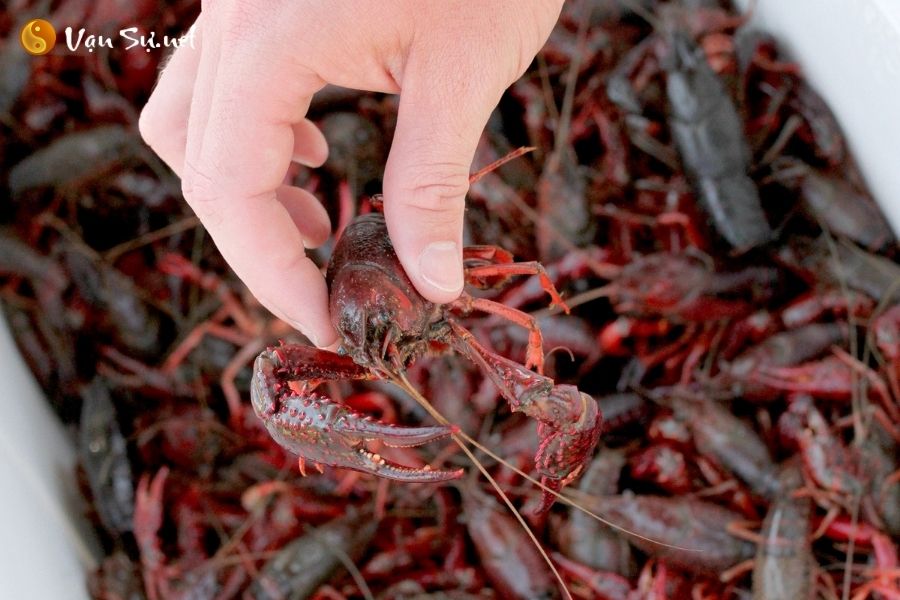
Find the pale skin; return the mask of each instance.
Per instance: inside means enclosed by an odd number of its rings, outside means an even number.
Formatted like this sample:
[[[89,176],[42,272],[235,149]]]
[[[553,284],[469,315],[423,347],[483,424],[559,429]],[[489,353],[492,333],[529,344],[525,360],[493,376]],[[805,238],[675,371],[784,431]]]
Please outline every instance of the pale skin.
[[[327,141],[306,115],[312,96],[327,83],[360,90],[401,94],[398,122],[383,179],[387,227],[401,262],[420,294],[439,304],[457,299],[463,287],[461,254],[464,202],[473,155],[483,128],[505,89],[520,77],[547,38],[561,10],[562,0],[216,0],[204,3],[197,22],[194,48],[183,46],[172,56],[140,117],[142,137],[181,178],[184,195],[234,271],[266,308],[304,333],[316,345],[327,348],[338,340],[328,314],[327,291],[323,276],[304,251],[328,240],[330,223],[321,202],[303,189],[282,184],[291,162],[318,168],[328,157]]]

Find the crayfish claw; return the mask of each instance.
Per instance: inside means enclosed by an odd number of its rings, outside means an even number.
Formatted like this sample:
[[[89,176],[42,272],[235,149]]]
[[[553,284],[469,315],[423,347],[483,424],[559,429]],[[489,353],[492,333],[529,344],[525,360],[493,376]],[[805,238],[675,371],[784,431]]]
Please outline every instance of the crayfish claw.
[[[545,476],[541,478],[542,492],[540,503],[531,513],[535,516],[540,516],[548,512],[557,499],[557,495],[561,490],[563,486],[562,480]]]
[[[541,505],[535,513],[540,514],[549,510],[556,498],[555,493],[573,481],[583,472],[598,443],[602,424],[602,418],[598,403],[590,396],[577,390],[574,386],[561,385],[555,387],[547,397],[563,402],[569,408],[571,417],[577,414],[577,419],[566,421],[561,420],[556,423],[541,422],[538,426],[538,434],[541,442],[535,457],[536,470],[543,476],[541,482],[545,487],[542,498]]]
[[[556,385],[552,379],[531,371],[521,365],[488,350],[477,341],[471,333],[456,322],[450,321],[451,326],[457,337],[454,347],[482,368],[488,378],[495,383],[513,411],[521,412],[538,421],[538,435],[541,441],[535,457],[536,470],[542,476],[544,484],[555,492],[574,480],[584,469],[599,442],[602,420],[599,406],[594,398],[578,390],[576,386],[566,384]],[[552,504],[554,495],[546,490],[540,511],[545,512]]]
[[[353,470],[405,482],[441,482],[462,477],[462,470],[443,471],[430,468],[412,468],[393,463],[366,448],[366,442],[379,441],[391,447],[409,447],[418,446],[456,433],[458,429],[448,426],[401,427],[379,422],[304,386],[298,392],[288,384],[289,377],[299,370],[297,366],[285,367],[285,355],[304,352],[293,346],[284,346],[264,352],[255,361],[251,394],[252,406],[274,440],[284,448],[298,455],[298,464],[301,474],[306,475],[310,463],[321,473],[325,465]],[[313,367],[306,365],[304,371],[312,371]]]
[[[357,453],[359,457],[358,467],[350,467],[355,469],[382,477],[408,483],[439,483],[461,478],[464,473],[462,469],[450,471],[433,469],[430,465],[420,468],[406,467],[388,460],[376,453],[370,452],[364,449],[359,449]]]
[[[369,440],[377,440],[391,447],[402,448],[414,447],[449,436],[458,432],[458,428],[454,426],[401,427],[365,418],[348,425],[356,434]]]

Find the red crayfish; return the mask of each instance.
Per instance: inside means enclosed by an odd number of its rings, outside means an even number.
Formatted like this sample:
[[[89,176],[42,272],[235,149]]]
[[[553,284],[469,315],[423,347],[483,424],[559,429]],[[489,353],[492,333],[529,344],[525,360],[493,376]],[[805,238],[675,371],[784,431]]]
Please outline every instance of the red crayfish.
[[[408,468],[388,461],[365,447],[367,441],[378,440],[390,446],[416,446],[455,433],[449,426],[401,427],[381,423],[359,414],[316,391],[317,385],[326,380],[392,378],[427,350],[453,349],[475,362],[498,387],[512,409],[538,420],[541,440],[534,460],[545,487],[543,509],[549,508],[554,496],[545,489],[559,490],[579,475],[597,446],[602,416],[595,400],[572,385],[559,385],[541,373],[543,364],[542,337],[533,317],[520,311],[464,292],[458,300],[442,306],[428,301],[415,290],[397,258],[388,235],[383,214],[373,213],[356,218],[344,231],[336,246],[326,277],[330,292],[330,309],[334,325],[341,338],[341,354],[302,345],[271,346],[256,358],[251,391],[253,408],[277,442],[300,457],[301,471],[306,461],[359,471],[405,482],[439,482],[461,477],[461,471]],[[511,275],[538,274],[553,303],[566,307],[540,263],[515,263],[507,251],[486,245],[464,248],[464,266],[467,283],[483,289],[501,286]],[[525,366],[487,350],[458,320],[475,310],[501,316],[528,328],[530,336]]]

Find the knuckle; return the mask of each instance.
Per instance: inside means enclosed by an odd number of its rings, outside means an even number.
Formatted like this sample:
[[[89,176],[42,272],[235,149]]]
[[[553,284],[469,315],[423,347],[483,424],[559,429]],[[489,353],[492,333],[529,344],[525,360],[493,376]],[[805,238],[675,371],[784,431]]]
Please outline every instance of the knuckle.
[[[555,23],[558,19],[563,5],[563,0],[540,0],[542,1],[529,4],[527,15],[517,20],[518,26],[518,44],[516,60],[512,62],[513,67],[509,83],[510,84],[522,76],[532,63],[536,54],[547,40]]]
[[[276,252],[266,257],[267,267],[270,271],[280,273],[293,273],[299,270],[308,259],[301,247],[294,246],[289,248],[284,248],[283,251]]]
[[[305,263],[310,260],[307,257],[302,245],[295,246],[291,245],[280,248],[275,252],[271,252],[265,257],[266,265],[265,269],[258,274],[262,276],[273,273],[290,274],[289,277],[304,271]],[[261,289],[265,286],[261,281],[256,284]],[[248,274],[249,278],[253,279],[257,276],[253,274]]]
[[[467,169],[460,164],[453,164],[437,165],[423,171],[413,180],[406,183],[400,190],[401,197],[394,199],[404,205],[421,211],[452,216],[461,214],[464,204],[464,200],[469,188]]]
[[[276,20],[276,7],[269,3],[258,0],[238,0],[224,3],[217,7],[218,33],[225,48],[239,44],[242,48],[249,44],[253,45],[260,35],[270,33],[272,20]]]
[[[507,74],[506,83],[506,87],[510,86],[514,83],[527,71],[535,57],[524,50],[519,50],[517,61],[513,63],[512,67]]]
[[[138,124],[139,133],[147,144],[149,146],[156,151],[167,137],[166,130],[167,121],[163,116],[165,111],[158,104],[152,96],[140,114]]]
[[[220,191],[213,178],[208,175],[193,163],[185,160],[184,173],[182,177],[182,192],[186,200],[201,219],[207,219],[215,212],[214,207],[220,195]]]

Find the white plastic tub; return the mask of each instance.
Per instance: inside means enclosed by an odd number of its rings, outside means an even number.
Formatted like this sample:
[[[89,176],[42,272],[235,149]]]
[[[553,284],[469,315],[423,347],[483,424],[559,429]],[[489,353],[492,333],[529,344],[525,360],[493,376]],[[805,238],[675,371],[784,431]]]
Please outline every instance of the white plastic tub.
[[[50,411],[15,348],[4,320],[0,318],[0,473],[0,598],[46,600],[85,598],[84,572],[96,562],[95,544],[80,524],[72,475],[74,454],[71,442]],[[775,34],[806,71],[811,82],[828,101],[843,128],[870,188],[892,222],[895,232],[900,232],[900,0],[758,0],[753,18],[759,26]],[[745,8],[752,0],[738,0]]]
[[[80,502],[74,479],[75,452],[71,440],[55,417],[27,367],[18,352],[4,318],[0,317],[0,451],[0,599],[64,600],[86,598],[85,571],[94,565],[99,555],[94,540],[80,518]]]

